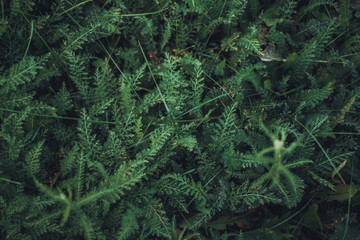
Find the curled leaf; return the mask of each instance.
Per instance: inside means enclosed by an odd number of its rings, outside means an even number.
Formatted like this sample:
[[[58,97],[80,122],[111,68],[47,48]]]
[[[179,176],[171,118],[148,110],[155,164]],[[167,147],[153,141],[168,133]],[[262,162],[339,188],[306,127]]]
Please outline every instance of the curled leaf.
[[[348,160],[346,158],[345,161],[338,166],[332,173],[331,176],[333,181],[334,180],[335,175],[338,174],[338,171],[339,173],[341,169],[344,168]]]
[[[266,62],[275,61],[281,61],[285,62],[286,60],[287,59],[282,59],[277,55],[279,55],[276,51],[274,46],[272,45],[268,46],[262,51],[262,57],[260,58],[261,60]]]

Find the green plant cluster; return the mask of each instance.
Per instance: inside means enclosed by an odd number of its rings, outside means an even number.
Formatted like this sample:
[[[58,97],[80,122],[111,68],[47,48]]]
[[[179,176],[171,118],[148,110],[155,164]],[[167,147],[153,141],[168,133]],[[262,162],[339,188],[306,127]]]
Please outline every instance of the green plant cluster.
[[[169,239],[173,240],[218,239],[330,239],[360,239],[360,198],[357,192],[360,187],[360,0],[354,0],[89,0],[0,0],[0,238],[13,240],[50,239],[101,239]]]

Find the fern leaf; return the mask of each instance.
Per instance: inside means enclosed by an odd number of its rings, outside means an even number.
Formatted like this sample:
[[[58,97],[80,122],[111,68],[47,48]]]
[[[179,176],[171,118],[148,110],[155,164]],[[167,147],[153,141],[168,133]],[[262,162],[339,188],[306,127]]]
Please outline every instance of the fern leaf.
[[[312,11],[312,10],[321,6],[324,6],[329,5],[335,8],[336,9],[337,7],[335,3],[331,0],[330,1],[326,0],[312,0],[307,4],[309,5],[302,7],[298,14],[300,17],[298,19],[302,18],[304,15]]]
[[[27,168],[30,174],[30,175],[35,176],[40,170],[40,159],[39,159],[41,154],[43,143],[44,145],[45,140],[42,140],[35,146],[33,148],[27,155],[25,159],[25,160],[27,164]]]
[[[135,209],[130,208],[122,215],[121,220],[121,228],[118,232],[117,235],[117,239],[120,240],[124,240],[129,239],[129,237],[136,232],[139,228],[139,226],[135,211],[133,210]]]
[[[107,197],[111,201],[115,201],[119,199],[121,195],[123,195],[125,190],[128,190],[143,178],[145,174],[144,171],[144,167],[140,167],[146,162],[137,160],[127,163],[121,164],[116,173],[104,181],[100,186],[100,187],[82,197],[76,204],[79,207],[90,203],[102,198]]]
[[[310,170],[308,170],[308,171],[313,179],[319,183],[333,190],[334,192],[335,190],[335,186],[329,181],[317,175],[317,174]]]
[[[296,168],[302,166],[306,164],[310,164],[314,162],[313,161],[308,159],[297,159],[296,161],[289,163],[284,164],[284,166],[288,169],[292,168]]]
[[[178,194],[181,193],[187,195],[191,195],[193,196],[200,201],[205,202],[207,199],[207,195],[205,190],[200,182],[196,183],[194,180],[187,178],[187,177],[180,174],[169,174],[162,177],[162,181],[161,188],[167,189],[164,191],[169,193],[174,192]]]
[[[257,30],[255,26],[249,27],[250,33],[248,33],[237,41],[237,45],[242,49],[240,50],[246,53],[246,54],[250,52],[251,53],[253,53],[259,56],[261,56],[263,55],[260,47],[260,43],[256,36],[257,34]]]
[[[246,180],[239,186],[233,183],[229,186],[231,186],[230,198],[229,200],[232,206],[232,208],[236,208],[238,204],[244,203],[249,206],[254,206],[254,204],[258,202],[259,203],[263,204],[268,203],[280,203],[281,199],[277,197],[276,197],[274,193],[268,191],[266,188],[262,187],[253,188],[250,183],[249,180]]]
[[[76,176],[76,186],[75,197],[77,201],[79,200],[82,194],[83,186],[83,182],[85,166],[86,162],[85,164],[86,158],[88,156],[85,156],[83,151],[81,151],[80,155],[77,162],[78,166],[78,168]]]
[[[82,227],[82,231],[85,238],[85,240],[90,240],[97,239],[95,231],[92,225],[94,225],[93,224],[89,218],[80,210],[82,213],[80,215],[80,224]]]
[[[84,58],[83,56],[79,55],[76,56],[73,52],[69,51],[65,51],[64,54],[68,61],[69,70],[71,79],[74,83],[79,91],[80,95],[84,97],[85,101],[89,101],[90,100],[89,85],[89,78],[85,63]]]
[[[311,107],[315,107],[321,101],[325,99],[332,93],[333,89],[330,83],[328,85],[323,88],[319,89],[320,88],[314,89],[305,90],[300,93],[298,98],[301,99],[301,102],[299,106],[296,110],[297,112],[304,108],[308,106]]]
[[[4,76],[0,77],[0,94],[8,94],[10,91],[15,90],[21,85],[33,81],[39,70],[43,68],[46,62],[49,57],[49,54],[39,58],[37,58],[30,56],[23,59],[17,64],[15,64],[10,67],[8,76],[4,77]]]
[[[215,129],[215,135],[211,136],[213,142],[211,145],[211,149],[215,150],[216,154],[225,146],[227,146],[235,135],[236,133],[235,127],[236,117],[235,118],[236,103],[235,102],[230,108],[225,110],[222,115],[223,118],[220,118],[218,123],[215,123],[214,127]]]
[[[159,128],[154,130],[150,135],[151,147],[143,150],[136,155],[136,159],[143,162],[147,162],[153,160],[156,155],[164,145],[166,141],[170,136],[172,134],[173,130],[172,128],[168,126]]]
[[[76,144],[75,144],[72,149],[68,152],[65,158],[60,163],[60,174],[63,178],[64,177],[69,174],[76,164],[76,160],[79,149],[78,145]]]

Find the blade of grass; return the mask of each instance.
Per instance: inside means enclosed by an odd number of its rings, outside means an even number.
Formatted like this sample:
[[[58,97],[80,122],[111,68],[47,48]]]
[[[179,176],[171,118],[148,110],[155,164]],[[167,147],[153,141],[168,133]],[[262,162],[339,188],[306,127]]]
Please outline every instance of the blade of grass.
[[[88,2],[94,1],[92,0],[87,0],[85,1],[80,3],[72,7],[57,15],[58,17],[74,9],[75,8],[80,6]]]
[[[34,114],[34,116],[43,117],[54,118],[61,119],[72,120],[79,121],[84,119],[79,118],[67,117],[54,115],[38,114]],[[96,120],[83,120],[86,121],[94,123],[112,124],[114,125],[119,124],[115,122],[111,122]],[[16,110],[12,110],[8,109],[0,108],[0,111],[3,111],[15,113],[21,113],[21,111]]]
[[[342,135],[360,135],[360,133],[346,132],[323,132],[319,134],[322,135],[335,134]]]
[[[321,145],[314,135],[301,123],[295,119],[290,116],[290,117],[305,129],[308,133],[314,140],[320,148],[321,150],[324,154],[330,163],[331,165],[334,169],[336,172],[336,167],[329,156],[328,156],[326,152]],[[337,172],[337,174],[341,180],[343,184],[346,184],[344,180],[339,172]]]
[[[24,60],[28,52],[32,39],[33,35],[34,27],[33,21],[31,21],[30,27],[31,25],[30,32],[29,41],[23,58]]]
[[[204,74],[218,86],[223,90],[226,94],[233,102],[234,104],[235,102],[234,100],[227,91],[216,81],[211,77],[204,71],[203,72]]]
[[[156,81],[151,69],[148,61],[146,57],[142,47],[140,43],[140,41],[138,41],[138,43],[144,58],[149,70],[153,80],[156,86],[157,90],[158,90],[163,102],[166,109],[169,115],[171,115],[170,109],[169,109],[167,105],[164,97]]]
[[[110,59],[117,69],[128,83],[129,85],[130,83],[130,81],[129,80],[124,73],[120,68],[116,62],[111,55],[112,54],[108,52],[106,48],[99,39],[98,42],[106,53],[109,59]],[[132,89],[140,101],[140,97],[137,93],[133,87],[132,85],[131,87]]]
[[[0,176],[0,180],[2,180],[6,182],[13,183],[19,185],[23,185],[19,182],[13,181],[5,178],[1,178]]]
[[[187,111],[181,115],[177,117],[175,118],[178,119],[182,117],[192,111],[199,108],[204,105],[213,101],[215,101],[215,100],[225,96],[227,94],[224,94],[220,95],[203,103],[202,103],[195,107]]]
[[[33,28],[33,29],[37,36],[38,36],[45,46],[51,53],[56,59],[59,63],[61,65],[63,65],[63,63],[59,57],[58,54],[51,49],[47,43],[39,33],[36,29],[37,28]],[[28,19],[23,12],[19,11],[28,23],[31,25],[31,23]],[[66,66],[64,67],[67,74],[69,75],[67,67]]]
[[[352,192],[352,187],[353,171],[354,169],[353,160],[351,166],[352,166],[351,170],[350,185],[349,194],[348,203],[347,216],[345,228],[344,233],[342,240],[345,240],[346,238],[347,232],[348,234],[348,230],[350,215],[351,200]]]
[[[285,219],[279,223],[271,227],[270,230],[272,230],[285,223],[290,220],[301,212],[309,205],[312,200],[316,195],[318,191],[319,187],[316,190],[316,191],[313,195],[303,207],[299,209],[299,210],[289,217]]]

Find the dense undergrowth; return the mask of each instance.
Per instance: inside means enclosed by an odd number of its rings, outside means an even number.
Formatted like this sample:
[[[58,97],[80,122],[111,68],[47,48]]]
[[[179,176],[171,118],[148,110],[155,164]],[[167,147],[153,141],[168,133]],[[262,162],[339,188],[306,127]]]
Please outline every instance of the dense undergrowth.
[[[359,215],[360,153],[359,77],[360,55],[360,0],[281,0],[275,1],[241,0],[0,0],[0,125],[0,239],[171,239],[175,240],[214,239],[360,239]]]

